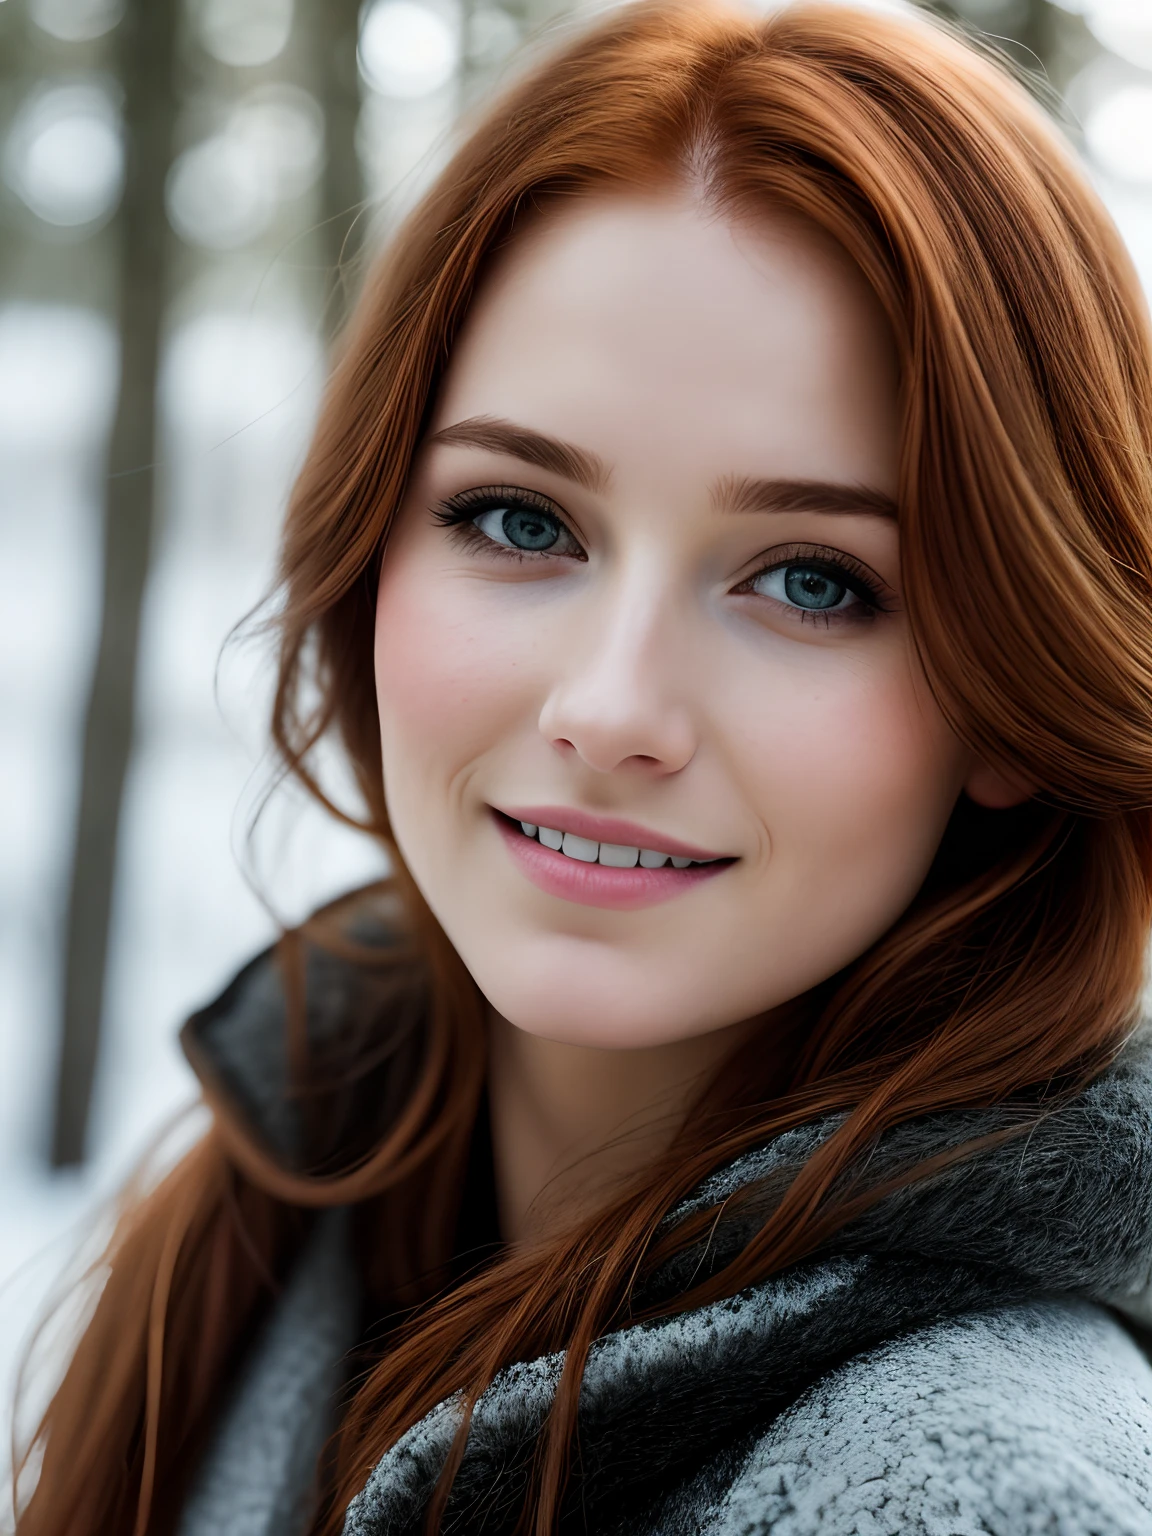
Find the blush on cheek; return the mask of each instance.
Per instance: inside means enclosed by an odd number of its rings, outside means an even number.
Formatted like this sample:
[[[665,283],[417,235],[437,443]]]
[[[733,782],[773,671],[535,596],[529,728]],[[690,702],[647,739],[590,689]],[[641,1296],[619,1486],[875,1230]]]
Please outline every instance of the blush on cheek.
[[[385,744],[428,747],[448,729],[455,734],[470,715],[483,708],[488,690],[482,640],[463,614],[445,599],[442,584],[420,582],[419,567],[406,573],[396,569],[391,580],[381,581],[376,618],[374,657],[378,705]]]
[[[382,586],[376,621],[374,651],[376,688],[382,728],[389,735],[393,729],[435,736],[438,725],[455,712],[469,709],[475,682],[475,649],[469,636],[452,616],[401,583],[393,583],[386,589]]]
[[[759,761],[759,796],[777,860],[787,864],[827,910],[867,905],[869,891],[885,924],[897,914],[889,909],[912,898],[932,860],[962,783],[962,749],[937,712],[920,709],[903,668],[864,673],[846,669],[822,679],[819,687],[794,696],[773,712],[776,721],[787,720],[787,730],[762,729],[752,762]]]
[[[846,818],[841,828],[841,846],[847,863],[857,871],[860,879],[872,889],[877,918],[871,938],[876,937],[898,918],[919,890],[934,859],[960,789],[959,747],[952,751],[941,720],[909,709],[907,697],[880,694],[868,721],[859,721],[856,739],[856,816]]]
[[[530,686],[522,661],[532,645],[503,614],[486,609],[484,595],[473,582],[448,579],[439,571],[426,571],[420,560],[400,561],[380,587],[375,632],[376,687],[387,778],[390,762],[408,769],[417,762],[440,784],[496,743],[524,713],[526,685]]]

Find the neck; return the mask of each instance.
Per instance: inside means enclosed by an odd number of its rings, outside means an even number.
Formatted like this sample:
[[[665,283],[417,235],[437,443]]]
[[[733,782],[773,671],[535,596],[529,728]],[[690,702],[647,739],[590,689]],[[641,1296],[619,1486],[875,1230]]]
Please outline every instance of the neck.
[[[665,1151],[675,1135],[692,1100],[724,1058],[765,1021],[757,1019],[684,1040],[643,1049],[611,1050],[563,1043],[530,1035],[493,1013],[490,1030],[489,1096],[497,1199],[502,1237],[513,1245],[543,1238],[588,1216],[622,1184]]]

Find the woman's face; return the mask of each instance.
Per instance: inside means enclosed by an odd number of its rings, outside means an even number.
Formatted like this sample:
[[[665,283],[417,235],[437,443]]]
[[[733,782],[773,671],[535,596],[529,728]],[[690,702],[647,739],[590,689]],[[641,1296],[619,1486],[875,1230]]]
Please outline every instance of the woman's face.
[[[899,451],[896,361],[880,305],[843,252],[814,228],[788,215],[739,227],[672,195],[644,200],[617,196],[578,202],[519,237],[483,287],[456,348],[381,569],[375,656],[387,804],[399,848],[428,903],[491,1004],[519,1029],[565,1042],[614,1047],[653,1046],[729,1026],[794,998],[856,958],[900,916],[923,881],[959,792],[979,771],[936,707],[916,659],[901,595],[899,536],[893,513]]]

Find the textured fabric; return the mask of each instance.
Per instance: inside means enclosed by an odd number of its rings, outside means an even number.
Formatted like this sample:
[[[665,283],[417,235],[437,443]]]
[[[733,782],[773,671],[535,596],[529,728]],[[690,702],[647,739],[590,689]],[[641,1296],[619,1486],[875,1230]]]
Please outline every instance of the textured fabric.
[[[178,1536],[293,1536],[305,1527],[318,1454],[332,1429],[333,1399],[342,1379],[341,1360],[354,1341],[358,1291],[349,1256],[347,1211],[333,1209],[319,1219],[275,1311],[249,1353],[216,1430],[178,1528]]]
[[[1059,1532],[1063,1536],[1152,1533],[1152,1369],[1127,1333],[1102,1307],[1072,1298],[1045,1298],[956,1313],[858,1354],[822,1373],[826,1359],[803,1361],[805,1341],[821,1344],[824,1329],[850,1328],[872,1265],[866,1258],[823,1265],[804,1277],[604,1342],[592,1358],[581,1403],[580,1467],[564,1527],[632,1536],[722,1536],[893,1533],[957,1536],[970,1532]],[[455,1529],[509,1530],[528,1450],[560,1372],[558,1358],[508,1371],[481,1403],[451,1505]],[[347,1536],[413,1533],[456,1426],[456,1414],[445,1406],[415,1428],[383,1459],[347,1518]],[[894,1276],[872,1275],[881,1294]]]
[[[588,1364],[580,1401],[579,1457],[569,1488],[563,1527],[615,1536],[720,1536],[917,1533],[927,1536],[1046,1532],[1067,1536],[1152,1536],[1152,1367],[1105,1302],[1141,1313],[1152,1278],[1152,1055],[1144,1035],[1081,1096],[1013,1138],[891,1197],[836,1238],[836,1251],[713,1306],[615,1333],[597,1344]],[[449,1528],[511,1531],[534,1437],[546,1414],[563,1363],[556,1357],[519,1365],[500,1376],[478,1404],[449,1507]],[[737,1250],[784,1181],[837,1122],[803,1127],[742,1158],[706,1182],[684,1211],[751,1192],[746,1208],[712,1232],[707,1253],[691,1253],[659,1276],[655,1289],[675,1289]],[[386,1454],[347,1517],[346,1536],[413,1536],[458,1422],[454,1405],[443,1405]],[[933,1116],[886,1137],[868,1168],[877,1180],[929,1155],[1009,1125],[1007,1110]]]
[[[948,1320],[859,1357],[823,1379],[777,1420],[757,1444],[728,1491],[696,1528],[720,1536],[773,1531],[774,1536],[897,1536],[917,1530],[936,1536],[991,1532],[1001,1536],[1062,1532],[1113,1536],[1151,1530],[1152,1412],[1145,1362],[1128,1336],[1097,1307],[1067,1299],[1051,1299]]]
[[[1076,1099],[937,1176],[890,1195],[812,1260],[725,1301],[612,1333],[593,1346],[580,1397],[578,1449],[562,1515],[561,1531],[620,1536],[918,1536],[1152,1536],[1152,1372],[1134,1320],[1152,1319],[1152,1037],[1142,1031],[1116,1063]],[[186,1524],[179,1536],[294,1530],[281,1511],[298,1506],[302,1454],[287,1458],[252,1453],[271,1405],[293,1396],[304,1424],[322,1421],[332,1380],[292,1359],[300,1337],[328,1340],[330,1367],[341,1350],[340,1301],[318,1299],[291,1314],[292,1287],[225,1419],[187,1515],[211,1507],[216,1523]],[[446,1529],[500,1536],[514,1527],[536,1435],[548,1412],[563,1363],[554,1355],[504,1370],[478,1404],[447,1512]],[[667,1265],[648,1285],[646,1300],[677,1292],[738,1252],[794,1171],[839,1122],[833,1118],[785,1134],[714,1174],[670,1220],[727,1202],[704,1247]],[[384,1456],[348,1513],[345,1536],[415,1536],[459,1421],[459,1404],[448,1401],[415,1426]],[[932,1155],[1011,1127],[1014,1110],[936,1114],[887,1134],[869,1158],[868,1179],[878,1182]],[[244,1076],[269,1058],[239,1041],[259,1034],[251,1010],[235,1033],[219,1008],[213,1015],[211,1043],[229,1042],[226,1067],[238,1098],[257,1106],[262,1092]],[[269,1020],[275,1015],[256,975],[247,990]],[[270,1513],[263,1526],[249,1521],[254,1508]]]

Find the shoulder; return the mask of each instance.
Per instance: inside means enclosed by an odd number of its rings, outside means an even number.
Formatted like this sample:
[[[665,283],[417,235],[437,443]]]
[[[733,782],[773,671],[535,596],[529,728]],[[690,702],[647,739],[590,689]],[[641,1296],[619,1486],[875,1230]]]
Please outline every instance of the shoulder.
[[[1055,1296],[941,1321],[851,1360],[816,1382],[759,1440],[705,1526],[709,1532],[747,1536],[855,1536],[858,1532],[952,1536],[991,1532],[993,1536],[1152,1536],[1152,1367],[1128,1333],[1101,1306]]]

